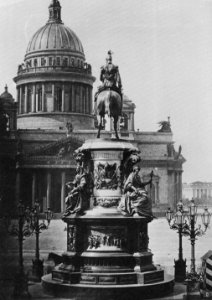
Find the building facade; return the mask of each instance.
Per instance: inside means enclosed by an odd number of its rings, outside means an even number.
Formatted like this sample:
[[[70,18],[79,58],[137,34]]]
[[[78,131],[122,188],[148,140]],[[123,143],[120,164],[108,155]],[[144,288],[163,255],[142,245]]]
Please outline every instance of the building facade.
[[[61,7],[58,0],[52,0],[49,7],[49,15],[47,23],[36,32],[29,42],[23,62],[19,65],[16,77],[14,78],[17,88],[17,97],[15,105],[17,106],[17,128],[15,136],[16,142],[16,154],[15,159],[16,165],[14,187],[14,197],[17,201],[21,198],[26,205],[30,206],[38,199],[44,211],[48,206],[55,212],[63,212],[65,208],[66,182],[73,180],[76,166],[73,157],[74,150],[81,146],[85,139],[96,138],[95,117],[93,113],[93,100],[92,91],[95,78],[92,74],[92,67],[87,63],[81,41],[73,31],[63,24],[61,17]],[[134,121],[135,105],[125,94],[123,100],[123,113],[118,125],[120,138],[130,140],[141,151],[141,172],[144,180],[149,177],[150,171],[154,171],[153,185],[150,191],[154,210],[164,210],[168,207],[174,208],[176,204],[182,197],[182,166],[185,160],[181,153],[181,148],[178,152],[174,148],[173,136],[169,120],[161,125],[161,129],[156,132],[149,132],[135,131]],[[109,130],[102,131],[102,138],[113,138],[112,124],[109,124]]]
[[[195,181],[197,182],[189,183],[183,183],[183,199],[186,200],[191,200],[192,198],[199,202],[201,204],[212,205],[212,184],[211,182],[207,182]]]

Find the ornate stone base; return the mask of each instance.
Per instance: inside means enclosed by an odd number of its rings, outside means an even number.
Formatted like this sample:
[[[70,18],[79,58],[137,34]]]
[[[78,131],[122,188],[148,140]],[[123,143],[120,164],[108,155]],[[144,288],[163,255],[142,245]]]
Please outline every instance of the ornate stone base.
[[[51,274],[50,274],[43,277],[42,282],[43,287],[46,292],[56,297],[60,296],[60,297],[77,299],[78,300],[116,300],[120,299],[125,300],[138,300],[164,296],[173,292],[174,280],[172,276],[166,275],[163,281],[152,283],[141,283],[133,284],[129,281],[125,282],[124,281],[127,277],[122,277],[123,281],[122,280],[121,284],[111,283],[105,283],[105,279],[103,284],[81,284],[83,283],[75,284],[71,284],[63,283],[59,281],[53,280]],[[132,277],[127,278],[133,280],[135,280],[133,276],[137,274],[131,274]],[[128,273],[124,275],[129,276]]]
[[[61,297],[76,297],[77,300],[86,299],[132,299],[140,299],[140,294],[143,298],[149,298],[170,293],[173,289],[174,283],[174,279],[166,275],[162,269],[155,266],[152,261],[152,254],[148,247],[147,223],[151,220],[143,217],[133,218],[120,215],[106,214],[100,218],[90,212],[77,218],[68,217],[64,219],[67,224],[67,247],[68,251],[64,253],[62,258],[63,262],[54,269],[51,275],[47,275],[42,278],[42,284],[46,291]]]

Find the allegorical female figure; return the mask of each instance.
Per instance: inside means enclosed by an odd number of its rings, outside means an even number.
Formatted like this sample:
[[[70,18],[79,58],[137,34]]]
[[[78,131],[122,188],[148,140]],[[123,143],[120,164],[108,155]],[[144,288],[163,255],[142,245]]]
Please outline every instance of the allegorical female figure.
[[[121,210],[127,214],[135,216],[139,216],[152,217],[152,209],[151,200],[146,190],[145,191],[145,186],[152,183],[152,179],[153,173],[151,173],[150,178],[150,180],[146,182],[143,182],[139,174],[140,169],[139,166],[134,166],[132,171],[129,175],[125,183],[124,188],[124,192],[125,196],[124,201],[121,202],[119,208]]]
[[[71,214],[78,213],[83,210],[83,206],[87,201],[88,196],[87,181],[87,174],[84,172],[82,167],[78,165],[76,171],[76,175],[73,181],[66,184],[70,190],[67,197],[65,198],[65,202],[67,206],[66,210],[63,216],[65,217]]]

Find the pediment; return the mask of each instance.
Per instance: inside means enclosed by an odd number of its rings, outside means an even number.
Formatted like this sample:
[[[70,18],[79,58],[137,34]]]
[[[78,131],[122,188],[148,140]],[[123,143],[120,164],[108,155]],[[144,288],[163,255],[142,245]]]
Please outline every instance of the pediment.
[[[59,140],[55,142],[53,142],[34,150],[33,152],[27,154],[27,156],[31,156],[29,157],[36,156],[54,156],[62,158],[65,158],[66,156],[70,156],[71,153],[72,155],[74,151],[81,146],[82,146],[83,141],[79,139],[76,137],[71,136]]]

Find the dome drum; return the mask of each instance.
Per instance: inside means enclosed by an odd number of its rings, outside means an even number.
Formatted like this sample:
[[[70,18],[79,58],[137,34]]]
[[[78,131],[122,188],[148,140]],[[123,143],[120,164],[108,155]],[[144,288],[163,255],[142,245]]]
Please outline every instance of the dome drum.
[[[41,129],[45,128],[45,117],[47,117],[47,114],[52,114],[52,119],[54,119],[56,114],[60,115],[64,114],[64,119],[68,113],[70,119],[70,115],[81,114],[93,119],[92,112],[92,86],[78,82],[73,82],[75,83],[56,81],[58,82],[47,81],[49,82],[39,82],[17,86],[17,90],[19,107],[19,112],[18,119],[24,115],[27,120],[27,116],[31,117],[37,114],[43,115],[42,123],[38,125]],[[31,126],[35,126],[31,120],[28,123],[25,119],[24,123],[21,122],[22,125],[27,124],[27,129],[31,129]],[[89,128],[89,124],[93,126],[93,122],[86,123],[86,128]],[[46,119],[46,123],[49,123],[48,119]]]
[[[28,115],[30,114],[19,116],[17,123],[19,129],[25,129],[27,128],[31,130],[41,129],[42,130],[61,131],[66,131],[67,129],[67,123],[71,123],[74,131],[77,130],[82,130],[86,129],[84,124],[86,124],[88,130],[94,128],[94,120],[92,116],[82,114],[78,113],[71,114],[65,113],[67,114],[60,113],[54,112],[56,113],[39,113]]]

